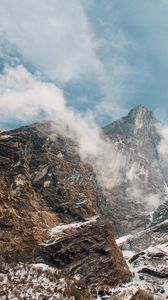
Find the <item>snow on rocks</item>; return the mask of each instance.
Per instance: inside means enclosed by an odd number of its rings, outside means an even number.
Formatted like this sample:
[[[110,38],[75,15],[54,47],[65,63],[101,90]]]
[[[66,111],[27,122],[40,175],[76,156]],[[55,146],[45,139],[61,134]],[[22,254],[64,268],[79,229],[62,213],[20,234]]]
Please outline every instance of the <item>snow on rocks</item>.
[[[158,243],[156,245],[156,237],[153,245],[142,251],[142,250],[138,252],[132,251],[131,243],[133,242],[143,234],[140,232],[133,235],[130,234],[119,238],[116,241],[118,245],[122,251],[131,272],[133,276],[133,280],[131,284],[129,289],[134,286],[139,289],[147,290],[157,295],[154,299],[167,299],[168,295],[168,278],[166,278],[168,273],[168,242],[163,242],[166,241],[166,237],[160,236],[163,238],[158,239]],[[128,291],[129,284],[125,286],[122,285],[121,292],[126,289]],[[163,224],[167,224],[167,220],[161,223]],[[161,225],[159,223],[156,227]],[[124,300],[127,299],[125,295]],[[145,230],[148,232],[149,229]]]
[[[133,235],[129,234],[124,236],[123,236],[117,239],[116,238],[116,242],[119,247],[122,247],[123,245],[127,245],[129,242],[133,237]]]
[[[66,281],[58,276],[56,271],[51,270],[51,268],[46,265],[42,264],[28,265],[19,264],[12,268],[8,268],[5,273],[0,273],[0,299],[2,300],[11,299],[9,300],[24,299],[43,299],[58,300],[69,299],[64,295],[64,291],[67,285]]]
[[[165,244],[160,244],[152,247],[152,246],[147,249],[146,250],[147,254],[150,255],[154,255],[160,252],[161,253],[166,256],[168,256],[168,243],[163,243]]]
[[[57,226],[50,229],[50,232],[51,236],[56,235],[54,234],[58,234],[67,230],[69,230],[79,228],[85,226],[89,224],[97,221],[99,217],[100,216],[96,215],[94,216],[93,216],[85,220],[87,221],[83,222],[77,222],[66,224],[61,224]]]
[[[0,138],[2,140],[12,138],[14,136],[8,135],[1,135]]]
[[[45,180],[43,184],[44,188],[48,188],[50,185],[51,181],[49,180],[46,181]]]
[[[45,246],[49,246],[53,244],[67,234],[68,234],[73,231],[80,229],[78,228],[83,228],[86,226],[88,226],[93,223],[97,222],[98,219],[99,221],[99,216],[97,215],[95,215],[89,218],[86,218],[84,222],[77,222],[66,224],[60,224],[54,227],[49,230],[49,234],[51,238],[47,240],[40,245]]]
[[[43,263],[36,263],[32,264],[32,267],[43,270],[44,271],[49,271],[53,273],[55,273],[55,269],[54,268],[47,265]]]
[[[152,246],[142,252],[134,254],[131,258],[132,251],[123,251],[123,254],[127,261],[129,268],[133,275],[133,282],[132,284],[142,289],[147,290],[158,295],[162,299],[166,299],[168,296],[168,289],[166,288],[168,285],[168,279],[161,277],[164,270],[168,269],[168,261],[167,263],[168,255],[168,243]],[[159,297],[154,299],[160,299]],[[159,276],[154,276],[155,274]],[[158,275],[161,274],[161,276]]]
[[[1,269],[0,274],[0,299],[3,300],[9,299],[12,300],[24,299],[29,300],[72,300],[76,299],[73,295],[80,292],[80,285],[77,278],[72,279],[61,276],[61,275],[56,269],[52,268],[45,264],[20,264],[8,266],[6,265]]]

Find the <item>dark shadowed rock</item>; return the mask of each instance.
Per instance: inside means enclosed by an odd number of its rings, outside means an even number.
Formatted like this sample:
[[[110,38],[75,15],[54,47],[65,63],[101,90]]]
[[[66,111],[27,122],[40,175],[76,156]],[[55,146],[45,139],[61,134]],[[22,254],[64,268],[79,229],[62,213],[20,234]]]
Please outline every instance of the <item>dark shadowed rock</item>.
[[[143,268],[137,272],[140,273],[141,273],[150,275],[161,279],[164,278],[168,278],[168,272],[164,270],[160,272],[147,268]]]

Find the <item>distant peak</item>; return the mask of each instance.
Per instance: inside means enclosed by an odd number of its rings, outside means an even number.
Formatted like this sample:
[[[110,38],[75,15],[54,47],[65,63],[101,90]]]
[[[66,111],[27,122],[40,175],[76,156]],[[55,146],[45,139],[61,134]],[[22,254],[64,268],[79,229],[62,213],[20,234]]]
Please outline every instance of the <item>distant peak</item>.
[[[143,115],[149,114],[153,114],[152,111],[151,111],[145,106],[139,105],[137,106],[130,110],[131,111],[127,114],[130,116],[137,117],[135,116],[140,114]]]
[[[121,119],[116,121],[111,124],[110,124],[103,128],[105,134],[117,134],[115,133],[121,134],[127,136],[132,135],[132,133],[137,134],[137,132],[139,132],[143,130],[150,131],[150,130],[158,122],[152,111],[147,108],[148,107],[141,105],[139,105],[130,110],[130,111],[126,116],[121,118]]]
[[[156,121],[156,119],[152,111],[147,108],[146,106],[139,105],[137,106],[130,110],[130,111],[127,116],[129,118],[133,120],[137,120],[137,119],[141,120],[148,119],[155,121]]]

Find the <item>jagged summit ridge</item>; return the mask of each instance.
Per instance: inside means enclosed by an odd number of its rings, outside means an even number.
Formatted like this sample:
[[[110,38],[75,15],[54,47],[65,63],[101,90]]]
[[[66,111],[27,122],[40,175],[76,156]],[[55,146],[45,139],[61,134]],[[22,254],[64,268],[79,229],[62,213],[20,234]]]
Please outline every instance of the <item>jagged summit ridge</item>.
[[[145,114],[143,115],[150,113],[153,115],[153,112],[150,110],[149,110],[147,106],[143,105],[139,104],[141,105],[138,105],[134,107],[129,111],[128,115],[136,116],[136,114],[141,113]]]
[[[130,110],[130,111],[127,116],[131,119],[135,120],[136,122],[136,119],[142,119],[140,120],[146,119],[150,119],[150,120],[155,122],[156,120],[156,119],[152,111],[147,108],[148,107],[141,105],[139,105],[137,106]]]
[[[142,133],[144,131],[148,134],[152,134],[153,136],[153,132],[156,136],[156,125],[158,122],[152,111],[151,111],[145,106],[139,105],[130,110],[128,114],[127,115],[112,123],[108,125],[103,128],[103,132],[107,135],[114,135],[114,134],[118,135],[122,135],[122,136],[127,138],[134,135],[138,133]]]

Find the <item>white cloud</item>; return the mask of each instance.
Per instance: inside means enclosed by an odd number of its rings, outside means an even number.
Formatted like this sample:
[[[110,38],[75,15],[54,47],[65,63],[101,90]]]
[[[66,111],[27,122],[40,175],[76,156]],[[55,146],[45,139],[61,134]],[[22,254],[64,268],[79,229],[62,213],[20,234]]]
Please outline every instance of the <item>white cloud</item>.
[[[145,205],[146,211],[147,212],[152,211],[158,207],[159,205],[163,200],[163,194],[159,193],[150,193],[146,191],[142,185],[138,180],[136,180],[131,183],[131,185],[126,190],[126,192],[127,198],[135,203],[136,202],[140,204],[141,205]]]
[[[158,146],[158,150],[160,157],[163,162],[167,164],[168,160],[168,126],[166,125],[162,125],[158,126],[158,132],[161,137],[161,138],[160,142]]]
[[[95,1],[84,1],[74,0],[70,1],[62,0],[28,0],[1,0],[0,7],[0,29],[1,43],[3,36],[11,45],[11,47],[15,47],[25,60],[29,62],[37,68],[46,78],[54,81],[59,85],[64,86],[70,82],[77,83],[86,80],[91,83],[96,84],[98,90],[97,93],[102,95],[98,102],[94,101],[93,108],[98,117],[106,115],[116,118],[126,112],[124,106],[132,90],[127,86],[128,82],[135,72],[129,65],[126,58],[128,50],[132,45],[123,33],[121,29],[116,29],[113,25],[114,12],[112,10],[112,3],[108,4],[110,8],[110,13],[104,16],[103,11],[99,20],[101,25],[97,35],[93,23],[87,16],[89,9],[96,10],[97,5]],[[106,23],[106,17],[112,21]],[[108,34],[104,34],[107,29]]]
[[[63,0],[62,1],[56,0],[31,0],[27,1],[23,0],[2,0],[0,4],[0,33],[15,46],[22,55],[39,69],[49,78],[58,81],[56,82],[66,83],[67,81],[76,79],[83,75],[87,76],[91,76],[101,68],[101,64],[95,53],[95,42],[89,27],[89,24],[80,1],[76,0],[69,1]]]
[[[9,120],[14,117],[15,121],[22,120],[32,122],[38,118],[40,110],[43,110],[46,114],[46,118],[54,120],[57,124],[52,126],[56,133],[58,130],[63,136],[67,136],[76,142],[78,150],[82,160],[89,162],[93,166],[102,186],[108,188],[110,188],[118,184],[121,179],[121,170],[125,163],[125,159],[121,154],[117,152],[112,144],[102,138],[100,129],[97,126],[94,121],[92,113],[83,115],[67,106],[62,91],[53,84],[47,83],[41,81],[30,73],[22,66],[18,66],[15,68],[7,68],[4,73],[0,75],[0,120],[10,121]]]
[[[168,11],[167,0],[157,1],[128,1],[128,4],[123,3],[120,13],[116,8],[118,0],[107,0],[104,2],[93,0],[73,0],[69,1],[65,0],[11,0],[0,0],[0,36],[2,45],[2,36],[10,42],[12,47],[15,46],[24,59],[32,64],[48,78],[53,80],[59,85],[64,86],[69,82],[77,86],[80,81],[92,84],[96,87],[99,98],[96,104],[95,98],[92,106],[98,117],[108,115],[115,119],[126,113],[127,102],[137,97],[138,93],[144,97],[143,92],[147,85],[151,86],[156,74],[149,73],[146,68],[152,68],[158,63],[167,66],[167,51],[168,47],[167,38],[167,31],[168,27],[167,16]],[[84,91],[82,96],[80,95],[78,100],[85,98]],[[92,101],[91,94],[88,100]],[[142,91],[139,89],[143,83]],[[130,41],[131,37],[135,42]]]
[[[44,83],[39,81],[28,72],[26,70],[23,66],[19,66],[16,68],[6,68],[3,74],[0,75],[0,115],[1,123],[8,120],[9,122],[11,117],[17,121],[25,121],[30,122],[34,120],[39,118],[40,109],[44,109],[47,113],[52,113],[52,109],[54,104],[59,104],[57,109],[61,109],[64,105],[64,100],[63,95],[60,89],[49,83]]]

